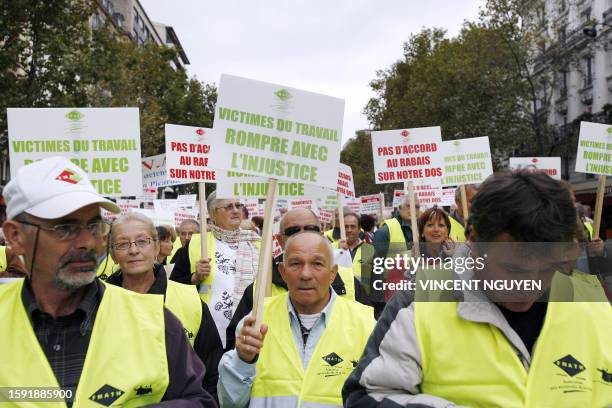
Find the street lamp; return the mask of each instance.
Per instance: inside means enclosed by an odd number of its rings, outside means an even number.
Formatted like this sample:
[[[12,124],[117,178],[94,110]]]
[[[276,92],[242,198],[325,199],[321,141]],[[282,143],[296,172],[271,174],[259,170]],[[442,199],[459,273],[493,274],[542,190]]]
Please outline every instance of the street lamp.
[[[588,27],[583,29],[583,34],[589,37],[594,38],[597,36],[598,32],[596,28],[596,24],[600,24],[607,27],[612,28],[612,25],[608,24],[604,22],[600,22],[595,24],[591,27],[590,28]]]

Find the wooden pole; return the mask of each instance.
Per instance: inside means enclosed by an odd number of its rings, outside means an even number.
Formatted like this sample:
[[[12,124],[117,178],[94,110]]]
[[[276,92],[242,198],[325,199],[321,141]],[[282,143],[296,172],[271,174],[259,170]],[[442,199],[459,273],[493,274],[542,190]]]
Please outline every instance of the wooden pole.
[[[466,192],[465,185],[461,185],[460,187],[461,201],[463,216],[464,222],[468,223],[467,222],[467,220],[469,216],[468,212],[467,197]]]
[[[199,201],[200,221],[200,240],[201,258],[208,258],[207,233],[207,224],[206,191],[204,182],[198,182]]]
[[[277,179],[269,179],[265,210],[259,259],[258,271],[256,279],[257,283],[252,312],[256,319],[254,329],[259,330],[262,322],[264,298],[266,293],[272,291],[267,287],[271,285],[271,279],[272,237],[273,213],[277,196]]]
[[[383,221],[384,216],[385,198],[383,193],[381,192],[379,193],[380,201],[380,205],[379,216],[378,225],[382,225],[381,224]]]
[[[408,183],[408,191],[410,207],[411,225],[413,240],[413,255],[416,259],[420,257],[420,252],[419,237],[417,221],[416,208],[415,198],[414,191],[414,184],[411,179]]]
[[[337,194],[338,208],[338,218],[340,230],[340,239],[342,240],[346,240],[346,235],[344,218],[343,203],[343,196],[342,194],[338,192]]]
[[[599,180],[596,199],[594,218],[593,233],[593,238],[599,237],[602,214],[603,204],[605,193],[607,175],[600,175]]]

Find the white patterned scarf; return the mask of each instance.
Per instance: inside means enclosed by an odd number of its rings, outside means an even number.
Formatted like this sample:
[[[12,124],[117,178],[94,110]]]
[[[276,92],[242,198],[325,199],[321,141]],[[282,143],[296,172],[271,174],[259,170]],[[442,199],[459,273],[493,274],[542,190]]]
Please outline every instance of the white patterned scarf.
[[[261,241],[261,237],[253,231],[240,229],[232,231],[223,229],[209,223],[208,227],[216,239],[231,244],[238,244],[236,255],[236,272],[234,276],[233,307],[234,312],[246,289],[255,279],[258,271],[259,253],[259,249],[255,244],[256,241]]]

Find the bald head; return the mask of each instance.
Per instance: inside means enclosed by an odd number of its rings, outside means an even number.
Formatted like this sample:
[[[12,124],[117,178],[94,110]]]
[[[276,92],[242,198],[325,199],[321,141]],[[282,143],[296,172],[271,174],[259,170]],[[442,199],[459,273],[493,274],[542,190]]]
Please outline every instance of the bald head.
[[[324,235],[312,232],[306,231],[304,232],[298,233],[288,238],[285,243],[284,260],[290,259],[290,255],[295,251],[311,251],[315,253],[323,255],[327,261],[326,264],[330,267],[334,265],[333,249],[328,239]]]

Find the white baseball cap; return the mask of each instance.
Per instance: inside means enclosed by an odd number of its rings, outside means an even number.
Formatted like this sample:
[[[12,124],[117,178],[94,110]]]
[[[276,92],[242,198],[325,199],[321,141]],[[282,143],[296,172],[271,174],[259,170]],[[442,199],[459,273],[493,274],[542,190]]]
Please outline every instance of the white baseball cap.
[[[120,209],[116,204],[98,194],[92,185],[86,173],[79,167],[66,158],[57,156],[44,159],[19,168],[16,176],[12,178],[3,190],[6,206],[7,219],[12,219],[22,212],[44,219],[55,219],[60,218],[88,205],[98,203],[105,209],[114,213],[119,213]]]

